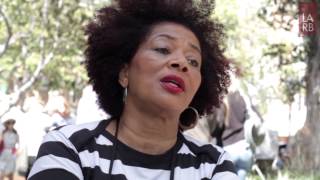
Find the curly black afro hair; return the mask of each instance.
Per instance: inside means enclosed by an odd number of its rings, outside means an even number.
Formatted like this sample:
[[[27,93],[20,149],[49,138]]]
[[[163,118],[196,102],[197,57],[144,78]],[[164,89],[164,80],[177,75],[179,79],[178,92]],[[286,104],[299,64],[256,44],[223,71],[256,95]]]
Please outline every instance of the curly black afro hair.
[[[98,10],[95,19],[88,24],[85,31],[88,37],[87,42],[87,47],[85,52],[86,60],[86,68],[89,76],[89,80],[98,96],[98,101],[102,109],[112,116],[120,117],[123,109],[123,103],[122,98],[124,90],[118,81],[120,71],[124,65],[129,63],[139,47],[150,31],[153,25],[165,21],[178,23],[188,28],[196,35],[199,40],[202,52],[202,64],[201,71],[202,79],[201,84],[197,92],[190,105],[198,110],[199,114],[209,113],[213,106],[218,106],[221,101],[223,94],[225,94],[230,81],[229,74],[229,64],[223,54],[223,50],[221,46],[223,35],[221,25],[211,18],[214,7],[214,0],[201,0],[197,1],[187,0],[115,0],[111,5]]]

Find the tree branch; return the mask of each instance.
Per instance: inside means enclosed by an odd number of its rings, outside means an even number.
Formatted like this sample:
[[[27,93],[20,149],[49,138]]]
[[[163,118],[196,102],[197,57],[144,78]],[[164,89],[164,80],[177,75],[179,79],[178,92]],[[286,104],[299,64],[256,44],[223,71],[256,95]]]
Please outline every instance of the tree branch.
[[[18,90],[8,96],[10,96],[10,102],[7,110],[2,114],[0,114],[0,118],[14,106],[17,105],[18,101],[22,94],[32,87],[32,86],[36,81],[42,71],[51,60],[53,59],[54,55],[53,51],[57,46],[57,42],[54,43],[52,51],[50,53],[46,53],[45,48],[45,44],[46,42],[44,37],[43,34],[40,38],[39,46],[41,50],[40,55],[41,53],[41,59],[37,66],[36,70],[34,71],[32,76],[29,79],[29,80],[24,83]],[[47,18],[48,10],[48,0],[45,0],[44,4],[41,11],[42,11],[42,17],[41,21],[43,29],[47,29],[44,27],[47,25],[48,21],[48,16]]]
[[[18,90],[8,96],[10,96],[10,102],[8,107],[7,110],[4,111],[4,113],[0,114],[0,118],[14,106],[18,103],[19,99],[23,93],[25,93],[28,89],[32,87],[32,86],[40,75],[40,74],[42,71],[46,66],[53,58],[54,54],[53,52],[52,52],[48,54],[45,59],[42,59],[38,64],[36,69],[33,74],[28,81],[23,84]]]
[[[3,49],[0,49],[0,57],[5,54],[5,53],[8,48],[10,40],[12,36],[12,29],[11,27],[8,19],[4,12],[2,10],[0,6],[0,15],[3,17],[4,21],[7,31],[7,37],[3,46]]]

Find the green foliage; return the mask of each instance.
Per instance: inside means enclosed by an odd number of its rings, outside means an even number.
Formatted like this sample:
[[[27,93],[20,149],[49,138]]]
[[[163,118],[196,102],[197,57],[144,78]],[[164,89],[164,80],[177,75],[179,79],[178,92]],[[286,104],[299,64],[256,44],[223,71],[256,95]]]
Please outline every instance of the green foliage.
[[[292,171],[287,170],[279,172],[278,173],[277,175],[265,175],[267,180],[319,180],[320,178],[320,174],[317,172],[307,174],[306,172],[296,171]],[[261,178],[259,176],[252,173],[252,174],[249,175],[248,180],[261,180]]]
[[[308,44],[302,41],[298,42],[287,40],[288,41],[268,42],[264,52],[264,56],[272,59],[277,60],[277,68],[280,73],[280,89],[282,93],[281,98],[285,103],[291,104],[294,100],[295,94],[300,93],[305,90],[305,79],[304,74],[301,74],[301,72],[305,72],[306,68],[306,62],[308,51]],[[298,16],[298,0],[291,0],[275,1],[267,0],[264,6],[261,7],[258,14],[261,19],[267,23],[270,27],[279,31],[288,32],[292,31],[294,27],[294,23],[297,22]],[[300,68],[296,66],[300,64]]]
[[[34,72],[41,64],[44,68],[39,75],[35,84],[35,88],[40,87],[48,89],[59,89],[80,90],[86,84],[86,74],[81,62],[83,62],[83,51],[85,47],[85,37],[83,29],[89,18],[93,18],[94,9],[98,6],[102,4],[102,2],[79,0],[41,0],[37,1],[33,0],[2,0],[0,8],[9,21],[9,25],[12,30],[12,34],[8,48],[6,50],[0,58],[0,82],[3,88],[10,93],[14,91],[14,87],[29,81],[35,75]],[[2,20],[4,17],[0,15],[0,49],[8,37],[7,26]],[[46,66],[46,60],[50,61]]]
[[[306,63],[305,63],[308,52],[308,48],[303,41],[303,38],[299,38],[294,25],[298,22],[297,12],[297,0],[283,0],[279,1],[267,0],[251,1],[247,0],[239,1],[235,0],[229,1],[217,0],[217,8],[216,15],[225,26],[227,34],[226,53],[227,57],[234,60],[243,72],[243,79],[248,84],[252,86],[254,90],[246,89],[249,95],[255,100],[255,104],[259,104],[259,108],[262,113],[267,112],[267,102],[273,99],[282,99],[283,102],[290,104],[294,99],[295,94],[303,92],[305,87],[305,77]]]
[[[252,1],[246,0],[242,1],[236,0],[229,1],[217,0],[217,8],[216,15],[225,26],[227,36],[226,45],[226,56],[236,62],[235,63],[242,72],[243,78],[242,80],[245,81],[246,86],[250,85],[250,88],[244,87],[245,91],[249,94],[254,101],[254,104],[257,105],[262,114],[267,111],[267,99],[278,98],[279,93],[274,93],[274,83],[271,84],[268,82],[272,75],[276,77],[278,72],[274,69],[277,65],[276,61],[272,58],[266,56],[268,40],[276,33],[265,21],[258,17],[258,13],[264,1]]]
[[[257,39],[251,38],[252,34],[255,30],[255,25],[260,24],[255,20],[257,20],[254,16],[252,11],[244,12],[246,11],[243,7],[242,3],[236,0],[225,1],[221,0],[217,0],[216,3],[217,4],[216,9],[216,13],[215,15],[219,20],[225,27],[226,37],[225,50],[226,48],[226,54],[229,59],[231,59],[241,66],[244,74],[250,74],[250,67],[252,66],[252,62],[260,55],[255,52],[251,51],[252,45],[258,44]]]
[[[54,89],[81,90],[87,80],[86,73],[81,63],[84,59],[83,52],[85,45],[83,27],[93,15],[95,9],[110,1],[93,0],[2,0],[0,8],[8,19],[12,34],[8,48],[0,58],[0,89],[11,92],[18,86],[30,80],[40,63],[52,54],[52,58],[42,71],[35,84],[35,88],[40,87],[48,89]],[[304,68],[294,68],[306,59],[307,48],[299,43],[280,38],[287,35],[278,35],[281,28],[285,32],[292,28],[292,24],[297,18],[297,0],[284,0],[280,1],[266,0],[253,1],[247,0],[216,0],[216,11],[214,17],[219,19],[225,27],[226,33],[225,49],[227,57],[239,64],[246,82],[256,88],[254,93],[249,92],[256,100],[261,109],[266,109],[266,99],[281,97],[285,102],[290,102],[294,94],[304,88],[303,75],[299,71]],[[0,54],[4,43],[8,37],[7,28],[4,17],[0,16]],[[266,83],[271,75],[281,80],[280,84]]]

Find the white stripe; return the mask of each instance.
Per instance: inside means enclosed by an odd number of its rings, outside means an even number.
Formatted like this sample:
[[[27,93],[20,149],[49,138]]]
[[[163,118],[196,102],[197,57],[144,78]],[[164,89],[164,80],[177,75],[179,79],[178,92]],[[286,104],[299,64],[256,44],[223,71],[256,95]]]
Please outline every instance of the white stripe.
[[[225,172],[220,172],[215,174],[212,179],[213,180],[240,180],[240,179],[237,175],[233,173],[228,171],[223,171]]]
[[[191,151],[187,146],[183,143],[182,147],[179,149],[178,154],[189,154],[195,157],[197,156],[192,152]]]
[[[224,161],[228,160],[232,162],[230,155],[225,151],[224,151],[219,158],[217,164],[219,164],[219,165],[223,163]]]
[[[158,169],[150,169],[141,167],[131,166],[130,166],[123,164],[121,160],[115,160],[113,166],[112,174],[124,174],[128,180],[147,179],[160,180],[169,178],[170,171],[166,170]],[[109,170],[110,160],[106,159],[99,158],[99,155],[97,151],[89,153],[91,152],[87,151],[83,151],[79,154],[82,164],[83,167],[91,167],[89,168],[99,167],[103,173],[108,174]]]
[[[34,163],[33,167],[30,172],[28,179],[34,175],[40,172],[45,170],[52,169],[56,168],[63,169],[75,175],[79,180],[83,180],[83,175],[80,166],[76,163],[70,160],[65,158],[59,157],[52,155],[49,155],[41,157]]]
[[[169,170],[155,169],[151,169],[139,167],[123,165],[121,161],[120,160],[116,160],[113,169],[114,174],[126,174],[126,178],[129,180],[136,180],[147,179],[158,180],[169,179],[170,175],[170,171]]]
[[[107,171],[109,168],[110,160],[101,158],[99,157],[99,153],[97,151],[91,152],[90,152],[87,150],[80,152],[79,155],[82,165],[82,167],[88,167],[92,168],[96,167],[96,166],[101,168],[101,172],[102,171],[106,173],[109,171]]]
[[[60,131],[68,138],[74,133],[81,130],[86,129],[90,130],[90,131],[95,129],[99,124],[102,121],[95,121],[97,122],[93,122],[77,125],[71,125],[65,126],[58,130]]]
[[[181,167],[176,167],[175,170],[175,177],[178,177],[178,179],[186,179],[186,180],[190,179],[194,180],[193,179],[211,178],[213,171],[216,166],[215,164],[204,163],[200,165],[198,169],[192,167],[181,169]]]
[[[72,149],[75,153],[79,153],[78,152],[75,147],[64,135],[65,134],[63,134],[59,131],[52,131],[50,132],[46,135],[45,136],[42,143],[49,142],[60,142],[67,146],[67,147]]]
[[[185,139],[195,144],[200,147],[201,146],[207,145],[209,143],[205,143],[198,140],[186,134],[184,134],[182,135],[186,138]]]
[[[216,145],[209,143],[203,143],[197,140],[190,136],[184,134],[185,138],[189,141],[195,144],[200,148],[202,147],[200,146],[208,145],[212,146],[213,149],[215,149],[222,154],[226,152],[224,149]]]
[[[96,143],[100,145],[109,145],[107,146],[113,145],[113,143],[103,135],[99,135],[97,139],[96,137]]]
[[[128,178],[133,180],[140,179],[148,179],[157,180],[168,179],[170,174],[169,170],[143,168],[143,167],[130,166],[123,164],[121,160],[115,160],[113,166],[112,174],[124,174]],[[187,180],[191,178],[194,179],[200,179],[205,177],[210,178],[216,165],[208,163],[203,163],[199,165],[199,169],[192,167],[182,169],[179,167],[175,167],[175,177],[179,179],[185,179]],[[91,167],[89,168],[99,167],[103,173],[107,174],[109,170],[110,160],[100,158],[97,151],[91,152],[87,151],[83,151],[79,154],[83,167]]]

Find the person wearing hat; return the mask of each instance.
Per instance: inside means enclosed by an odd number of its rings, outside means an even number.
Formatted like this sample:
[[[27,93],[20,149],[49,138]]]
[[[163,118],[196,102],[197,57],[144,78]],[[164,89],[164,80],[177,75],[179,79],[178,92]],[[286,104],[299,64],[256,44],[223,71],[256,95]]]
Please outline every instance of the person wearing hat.
[[[19,137],[17,132],[14,128],[14,125],[16,121],[13,119],[6,119],[3,123],[4,129],[1,134],[1,141],[2,147],[0,157],[0,180],[3,180],[6,176],[9,180],[13,180],[13,174],[15,170],[16,162],[16,145],[17,145],[19,141]]]

